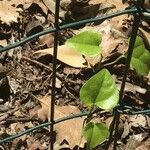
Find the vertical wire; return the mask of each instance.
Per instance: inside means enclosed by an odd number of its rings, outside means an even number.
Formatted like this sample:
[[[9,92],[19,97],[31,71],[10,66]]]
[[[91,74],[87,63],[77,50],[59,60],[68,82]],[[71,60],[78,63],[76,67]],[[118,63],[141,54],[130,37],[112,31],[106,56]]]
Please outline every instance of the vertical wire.
[[[54,44],[53,59],[53,64],[52,71],[53,69],[52,78],[52,87],[51,102],[50,118],[50,120],[52,123],[50,127],[50,150],[53,150],[54,148],[55,137],[54,126],[54,121],[55,123],[54,116],[54,110],[55,106],[54,108],[55,102],[55,96],[56,86],[55,88],[56,80],[56,71],[57,59],[56,61],[57,57],[57,49],[58,45],[59,31],[59,12],[60,0],[56,0],[55,3],[55,25],[54,23],[56,30],[54,36]]]
[[[129,44],[128,53],[127,57],[126,62],[124,73],[124,74],[121,87],[119,95],[119,103],[121,107],[123,107],[123,103],[124,91],[126,81],[128,72],[130,65],[131,60],[133,51],[136,38],[138,31],[140,20],[140,16],[141,15],[138,14],[134,15],[133,30],[132,28],[131,38]],[[120,114],[117,110],[116,108],[116,117],[117,115],[115,123],[116,124],[115,128],[114,141],[114,145],[113,150],[116,150],[117,144],[118,134],[119,122],[120,118]]]
[[[131,36],[130,43],[129,41],[128,53],[126,61],[125,66],[124,74],[121,86],[119,94],[119,104],[122,108],[123,107],[123,103],[124,91],[125,86],[128,72],[130,65],[131,60],[133,51],[136,38],[138,32],[139,24],[140,24],[141,12],[140,8],[138,4],[139,4],[139,1],[137,1],[137,7],[139,11],[139,14],[135,14],[134,17],[133,26]],[[112,126],[110,130],[110,133],[107,145],[106,144],[105,150],[109,150],[108,149],[112,140],[113,132],[115,129],[114,140],[114,145],[113,150],[116,150],[117,144],[118,134],[119,122],[120,118],[120,114],[117,110],[116,108],[114,111],[114,117],[112,122]]]

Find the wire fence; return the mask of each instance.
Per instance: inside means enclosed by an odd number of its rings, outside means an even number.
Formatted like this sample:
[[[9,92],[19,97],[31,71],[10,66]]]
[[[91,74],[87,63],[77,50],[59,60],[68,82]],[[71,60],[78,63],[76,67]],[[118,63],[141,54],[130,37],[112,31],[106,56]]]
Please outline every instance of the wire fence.
[[[114,115],[111,128],[110,129],[110,133],[105,149],[108,150],[108,149],[113,138],[114,144],[113,149],[116,150],[117,143],[118,137],[118,130],[120,115],[123,114],[131,115],[142,114],[150,114],[150,109],[144,110],[133,110],[132,106],[125,106],[123,101],[125,84],[126,82],[128,72],[133,51],[136,38],[139,26],[141,19],[143,13],[147,12],[149,17],[150,17],[150,10],[145,10],[145,9],[141,7],[142,0],[137,0],[134,6],[126,10],[121,11],[111,14],[105,16],[88,19],[83,20],[63,25],[59,25],[59,12],[60,0],[56,0],[55,11],[55,24],[54,22],[55,27],[46,30],[33,35],[26,38],[20,41],[2,48],[0,48],[1,53],[24,44],[25,43],[30,41],[33,39],[49,33],[54,33],[54,41],[53,62],[53,67],[52,72],[53,70],[52,79],[52,87],[51,104],[50,121],[45,123],[40,124],[36,126],[26,130],[19,133],[0,140],[0,144],[8,142],[14,139],[24,135],[30,133],[35,130],[48,126],[50,126],[50,149],[53,150],[54,148],[55,136],[54,129],[54,125],[68,120],[73,119],[80,117],[89,115],[89,112],[83,112],[76,114],[71,115],[55,120],[54,118],[55,106],[54,108],[55,100],[55,94],[56,72],[56,68],[57,50],[59,34],[59,31],[65,29],[78,26],[79,25],[83,25],[87,23],[97,22],[106,20],[107,19],[115,17],[126,14],[132,14],[134,18],[133,22],[133,26],[130,40],[128,49],[128,53],[125,66],[123,78],[119,94],[119,102],[118,106],[114,109]],[[92,112],[92,114],[96,113],[99,111],[97,110]]]

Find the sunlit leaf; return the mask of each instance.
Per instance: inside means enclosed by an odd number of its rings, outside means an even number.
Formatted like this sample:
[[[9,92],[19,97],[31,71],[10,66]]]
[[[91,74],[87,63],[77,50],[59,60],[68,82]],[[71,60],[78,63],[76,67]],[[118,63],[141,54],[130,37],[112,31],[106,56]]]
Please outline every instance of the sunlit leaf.
[[[114,80],[111,75],[107,69],[103,69],[89,79],[83,86],[80,91],[80,97],[83,103],[88,106],[91,106],[95,105],[99,107],[100,108],[109,110],[114,108],[117,105],[119,97],[119,92],[116,85]]]
[[[66,44],[75,50],[86,56],[91,56],[93,57],[101,53],[101,47],[99,46],[101,41],[101,36],[96,32],[90,31],[86,31],[84,32],[83,32],[79,34],[74,36],[66,41]]]
[[[91,123],[88,123],[85,127],[83,131],[83,135],[87,141],[87,149],[90,150],[91,150],[100,144],[105,141],[109,134],[109,133],[108,129],[106,125],[102,123],[95,123],[89,122]]]
[[[131,61],[131,65],[136,71],[139,75],[147,75],[149,73],[150,69],[150,54],[148,50],[146,49],[143,41],[141,37],[138,36],[136,39],[136,40],[134,48],[132,57]]]

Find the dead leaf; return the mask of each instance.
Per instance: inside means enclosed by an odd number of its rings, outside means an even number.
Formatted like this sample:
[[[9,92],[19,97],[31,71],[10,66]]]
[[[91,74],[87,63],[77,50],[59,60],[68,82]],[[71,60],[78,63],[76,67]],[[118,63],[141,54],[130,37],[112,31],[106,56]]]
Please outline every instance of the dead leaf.
[[[147,121],[146,123],[146,118],[142,115],[138,114],[140,115],[135,115],[131,116],[133,115],[129,116],[129,122],[130,126],[139,127],[139,126],[145,128]]]
[[[134,150],[150,150],[150,138],[148,139],[144,142],[141,143],[140,146],[139,146]]]
[[[53,0],[49,1],[51,0],[42,0],[43,2],[50,11],[54,14],[55,14],[55,1]],[[60,8],[60,12],[59,15],[60,17],[64,17],[66,12],[65,10],[64,12],[64,10]],[[70,0],[69,1],[70,3]],[[60,5],[61,5],[61,4],[60,3]]]
[[[125,138],[129,135],[130,131],[130,127],[127,121],[125,121],[124,125],[124,129],[122,134],[121,139]]]
[[[57,59],[70,66],[78,68],[83,68],[88,66],[84,64],[87,62],[85,60],[79,52],[77,52],[73,49],[65,45],[61,45],[63,46],[58,46],[58,52]],[[47,54],[53,55],[53,48],[47,48],[49,49],[39,50],[34,53],[35,56],[35,54],[39,54],[39,53],[44,55]]]
[[[125,150],[135,150],[141,143],[145,136],[142,134],[136,134],[138,135],[134,135],[130,137],[128,141],[126,147],[125,145]],[[144,150],[144,149],[143,148],[143,150]]]
[[[7,46],[7,41],[5,40],[0,40],[0,47],[3,46],[1,47]]]
[[[85,117],[81,117],[83,118],[79,118],[66,121],[60,123],[55,125],[55,129],[57,134],[56,139],[56,143],[60,145],[65,139],[69,144],[69,147],[72,148],[76,145],[80,144],[81,147],[83,147],[85,140],[83,139],[81,143],[80,143],[81,137],[83,122]],[[80,111],[77,107],[69,105],[67,106],[55,106],[55,119],[61,118],[67,116],[77,113],[81,112]],[[38,110],[38,117],[44,121],[49,118],[50,112],[49,114],[50,104],[50,96],[46,96],[41,99],[40,98],[41,107],[42,105],[41,109]]]
[[[35,139],[34,137],[28,136],[26,140],[28,146],[28,150],[37,150],[37,149],[41,150],[45,150],[46,148],[46,146],[43,146],[40,142],[40,141]]]
[[[119,28],[122,24],[119,26],[118,25],[120,21],[121,20],[107,20],[103,22],[100,26],[101,27],[99,27],[102,34],[102,40],[101,44],[102,48],[102,54],[103,58],[105,58],[109,56],[112,52],[113,51],[117,48],[117,52],[121,54],[123,54],[127,51],[128,47],[127,39],[124,34],[120,31],[119,32],[120,28]]]
[[[57,78],[56,79],[56,88],[61,88],[61,86],[62,82]]]
[[[140,33],[142,37],[143,38],[147,48],[150,50],[150,33],[149,33],[144,30],[140,28],[139,31],[140,29]]]
[[[37,33],[43,30],[43,28],[41,24],[41,21],[39,20],[33,19],[33,20],[29,22],[26,28],[27,37],[28,36],[29,36]]]
[[[126,92],[131,92],[135,94],[138,92],[138,93],[145,94],[146,93],[146,89],[141,87],[137,85],[132,84],[128,82],[126,82],[125,89]],[[118,82],[117,86],[118,84],[119,90],[121,86],[121,81],[116,81]]]
[[[2,22],[7,24],[10,25],[10,23],[15,22],[17,22],[17,18],[19,17],[19,13],[17,12],[15,7],[12,6],[12,2],[11,1],[3,0],[4,1],[0,1],[0,19]]]
[[[89,4],[100,4],[98,3],[106,4],[110,4],[108,5],[112,4],[115,5],[115,8],[113,9],[118,10],[122,10],[128,6],[127,4],[123,4],[121,0],[114,0],[116,1],[112,0],[100,0],[102,1],[98,0],[90,0]]]
[[[54,42],[54,36],[51,34],[47,34],[39,37],[39,42],[40,46],[42,46],[46,45],[48,47],[52,47]]]

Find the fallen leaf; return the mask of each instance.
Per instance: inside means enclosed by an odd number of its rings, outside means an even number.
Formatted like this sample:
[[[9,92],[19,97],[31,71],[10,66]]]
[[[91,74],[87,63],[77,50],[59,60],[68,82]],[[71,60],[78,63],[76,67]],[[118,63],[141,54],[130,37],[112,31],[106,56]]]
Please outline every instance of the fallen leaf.
[[[74,49],[69,47],[65,45],[61,45],[63,46],[58,46],[58,52],[57,59],[68,65],[73,67],[80,68],[80,67],[83,68],[88,66],[84,64],[87,62],[85,60],[80,53],[75,51]],[[53,55],[53,48],[49,48],[47,49],[39,50],[34,53],[34,55],[36,54],[40,54],[39,53],[44,55],[47,54]]]
[[[130,127],[127,121],[125,121],[124,126],[124,128],[121,138],[122,139],[126,138],[128,136],[130,132]]]
[[[98,0],[90,0],[89,4],[100,4],[98,3],[105,4],[109,5],[108,4],[110,5],[111,4],[115,5],[115,9],[114,7],[115,11],[117,10],[121,10],[127,7],[128,5],[127,4],[123,4],[122,1],[118,0],[113,1],[115,0],[100,0],[102,1]]]
[[[144,138],[144,135],[142,134],[136,134],[138,135],[134,135],[130,136],[130,137],[126,145],[124,150],[134,150],[140,145]],[[143,150],[144,150],[144,149],[143,148]]]
[[[124,34],[119,30],[122,30],[118,27],[122,26],[121,21],[118,17],[118,20],[107,20],[102,23],[100,27],[99,26],[101,33],[102,31],[102,40],[101,44],[102,48],[102,55],[104,59],[109,56],[110,56],[111,53],[116,49],[117,52],[121,54],[123,54],[127,51],[128,47],[128,43],[127,39]],[[120,24],[120,25],[117,24],[121,23]]]
[[[150,148],[150,138],[148,139],[144,142],[141,143],[140,146],[139,146],[134,150],[149,150]]]
[[[42,0],[43,2],[50,11],[54,14],[55,14],[55,1],[53,0],[49,1],[51,0]],[[67,11],[65,11],[61,8],[60,7],[60,11],[59,15],[60,17],[64,17],[66,12]],[[70,4],[71,1],[72,0],[68,0]],[[61,1],[62,1],[63,0],[61,0]],[[60,5],[61,5],[61,4],[60,3]]]
[[[52,47],[54,42],[54,36],[51,34],[47,34],[39,37],[39,42],[40,46],[42,46],[46,45],[48,47]]]
[[[7,41],[5,40],[0,40],[0,47],[3,46],[1,47],[7,46]]]
[[[144,41],[146,48],[150,50],[150,34],[144,30],[140,28],[139,31],[140,29],[140,33]]]
[[[145,127],[147,122],[146,123],[146,118],[142,115],[138,114],[140,115],[137,115],[129,116],[129,122],[130,126],[139,127],[139,126],[144,128]]]
[[[57,134],[56,135],[56,143],[60,145],[65,139],[69,144],[69,147],[72,148],[77,145],[78,145],[83,148],[85,141],[83,138],[81,142],[81,137],[83,122],[85,118],[86,117],[81,117],[83,118],[78,118],[66,121],[60,123],[55,125],[55,129]],[[71,115],[77,113],[81,112],[80,111],[77,107],[69,105],[67,106],[55,106],[55,115],[54,113],[55,119],[56,119]],[[51,98],[50,96],[46,96],[41,99],[40,100],[41,105],[41,109],[38,110],[38,117],[44,121],[49,118],[50,113],[49,112],[50,108],[50,104]]]
[[[42,0],[2,0],[4,1],[0,1],[0,20],[4,23],[8,24],[9,26],[12,22],[16,22],[19,20],[16,20],[20,17],[18,12],[20,11],[24,11],[20,8],[17,8],[18,5],[22,5],[25,10],[27,8],[27,4],[29,6],[34,3],[35,3],[40,6],[44,13],[47,14],[47,10],[48,11],[46,7],[41,1]]]
[[[145,94],[146,93],[146,89],[134,84],[132,84],[128,82],[126,82],[125,88],[125,92],[131,92],[135,94],[138,92],[138,93]],[[121,85],[121,81],[116,81],[119,83],[117,84],[119,89],[120,89]]]
[[[17,22],[17,18],[19,17],[19,13],[17,12],[15,7],[12,6],[12,2],[11,1],[3,0],[4,1],[0,1],[0,19],[2,22],[7,24],[10,25],[10,23],[15,22]]]
[[[36,140],[36,138],[29,136],[28,136],[26,140],[28,146],[28,150],[37,150],[37,149],[41,150],[45,150],[46,148],[46,146],[44,146],[41,144],[42,143],[38,141],[40,140]]]

